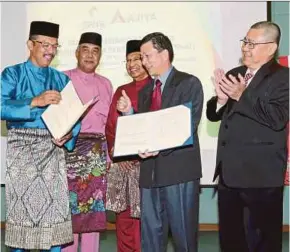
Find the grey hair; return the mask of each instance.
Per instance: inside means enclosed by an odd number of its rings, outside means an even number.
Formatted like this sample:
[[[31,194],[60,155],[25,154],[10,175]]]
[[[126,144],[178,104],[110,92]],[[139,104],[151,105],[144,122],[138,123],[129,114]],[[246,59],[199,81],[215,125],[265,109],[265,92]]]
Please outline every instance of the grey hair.
[[[31,35],[29,38],[29,40],[37,40],[38,36],[39,35]]]
[[[281,35],[281,31],[279,26],[275,23],[267,21],[261,21],[256,23],[251,26],[251,29],[263,29],[264,31],[265,36],[273,41],[279,46]]]

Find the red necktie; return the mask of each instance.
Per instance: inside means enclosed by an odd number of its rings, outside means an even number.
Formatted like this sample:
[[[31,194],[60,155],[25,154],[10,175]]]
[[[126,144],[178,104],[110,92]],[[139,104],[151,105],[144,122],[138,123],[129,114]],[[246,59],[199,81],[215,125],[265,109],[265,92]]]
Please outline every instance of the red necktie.
[[[245,76],[244,78],[246,86],[247,84],[248,86],[248,82],[254,75],[252,73],[248,72]]]
[[[162,98],[161,89],[162,84],[161,82],[158,78],[155,82],[155,88],[152,93],[152,99],[151,104],[150,111],[153,111],[161,109],[161,96]]]

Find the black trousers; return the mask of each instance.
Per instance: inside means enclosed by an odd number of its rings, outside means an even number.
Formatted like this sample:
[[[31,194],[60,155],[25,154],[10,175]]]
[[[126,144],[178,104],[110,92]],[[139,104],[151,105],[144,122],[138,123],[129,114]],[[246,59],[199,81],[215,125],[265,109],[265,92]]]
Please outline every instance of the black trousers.
[[[254,249],[255,252],[258,251],[269,252],[282,252],[282,233],[283,211],[283,187],[267,188],[231,188],[225,185],[221,178],[218,187],[218,205],[219,231],[220,247],[222,252],[249,252],[249,245],[247,242],[244,221],[245,206],[248,208],[251,219],[251,223],[255,229],[259,230],[259,242]]]

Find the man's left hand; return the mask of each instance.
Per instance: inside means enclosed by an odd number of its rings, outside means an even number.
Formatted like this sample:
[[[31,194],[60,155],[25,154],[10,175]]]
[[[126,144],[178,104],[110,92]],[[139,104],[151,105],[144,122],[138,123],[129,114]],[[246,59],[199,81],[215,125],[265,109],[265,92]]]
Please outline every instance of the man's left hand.
[[[246,84],[244,79],[240,73],[237,78],[230,74],[228,79],[224,74],[224,76],[220,82],[219,82],[221,90],[231,98],[234,100],[239,101],[240,98],[242,94],[246,88]]]
[[[53,137],[52,142],[59,147],[62,147],[68,140],[72,138],[72,132],[69,133],[61,138],[59,139],[54,139]]]
[[[149,157],[157,156],[159,153],[158,151],[154,152],[149,152],[149,150],[145,150],[144,152],[138,151],[138,155],[143,159],[145,159]]]

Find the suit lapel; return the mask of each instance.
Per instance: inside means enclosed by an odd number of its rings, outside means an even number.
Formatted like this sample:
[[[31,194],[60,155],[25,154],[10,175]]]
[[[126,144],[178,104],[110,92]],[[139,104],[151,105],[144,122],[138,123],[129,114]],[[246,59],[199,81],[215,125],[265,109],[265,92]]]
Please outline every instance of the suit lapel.
[[[273,60],[267,63],[263,66],[258,71],[253,78],[251,82],[245,91],[245,92],[249,92],[249,91],[253,90],[258,87],[261,82],[272,72],[275,72],[277,67],[279,67],[279,65]]]
[[[177,80],[176,75],[177,71],[173,66],[173,68],[168,77],[165,84],[162,94],[162,108],[166,108],[168,107],[172,97],[175,91],[175,86],[177,82]]]
[[[250,92],[257,88],[259,85],[270,73],[275,71],[278,65],[275,61],[276,60],[271,60],[271,61],[262,66],[257,72],[248,86],[242,95],[244,95],[248,92]],[[234,111],[234,106],[229,112],[228,116],[232,115]],[[236,103],[236,101],[232,101],[235,103]]]

